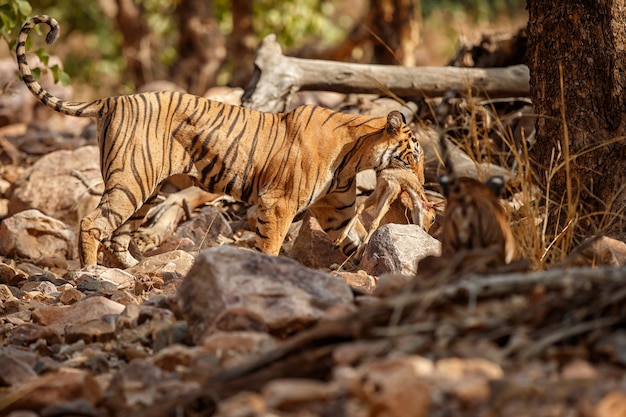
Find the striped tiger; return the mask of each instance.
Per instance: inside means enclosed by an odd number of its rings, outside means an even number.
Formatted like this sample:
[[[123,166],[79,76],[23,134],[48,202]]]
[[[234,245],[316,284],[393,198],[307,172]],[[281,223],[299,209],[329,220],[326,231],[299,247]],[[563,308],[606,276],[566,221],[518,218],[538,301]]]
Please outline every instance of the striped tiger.
[[[416,161],[421,151],[415,135],[406,124],[401,113],[392,110],[386,118],[341,113],[311,105],[300,106],[290,112],[279,114],[265,113],[226,104],[179,92],[156,92],[98,99],[90,102],[67,102],[51,95],[35,80],[27,63],[25,45],[29,33],[37,24],[44,23],[51,28],[45,39],[49,45],[58,38],[60,29],[56,19],[43,15],[32,18],[24,24],[19,35],[16,48],[17,62],[25,84],[43,104],[65,115],[96,118],[101,169],[105,187],[101,200],[96,209],[80,221],[79,250],[81,265],[96,265],[99,245],[104,244],[123,267],[130,267],[139,262],[128,252],[132,231],[136,230],[153,204],[162,182],[174,174],[187,174],[205,191],[224,193],[257,207],[256,248],[268,254],[278,254],[289,227],[295,216],[309,208],[332,240],[336,239],[355,213],[356,172],[371,168],[379,170],[389,167],[417,169]],[[349,255],[359,246],[366,234],[362,224],[357,224],[341,249]]]
[[[506,183],[502,176],[493,176],[484,183],[470,177],[458,177],[450,160],[443,127],[444,120],[449,111],[450,105],[449,101],[456,92],[451,92],[445,96],[437,110],[437,116],[439,124],[439,142],[443,161],[446,171],[439,179],[441,191],[446,200],[440,237],[442,244],[442,256],[449,256],[462,251],[471,259],[489,259],[488,266],[496,266],[511,262],[515,254],[515,241],[508,221],[507,214],[499,199]]]

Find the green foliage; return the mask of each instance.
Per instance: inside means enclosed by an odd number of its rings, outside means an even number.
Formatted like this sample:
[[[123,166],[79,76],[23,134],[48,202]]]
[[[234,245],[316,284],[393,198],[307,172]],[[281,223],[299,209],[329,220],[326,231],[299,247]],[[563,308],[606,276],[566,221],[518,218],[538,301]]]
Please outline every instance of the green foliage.
[[[32,10],[30,3],[26,0],[0,0],[0,32],[4,40],[11,46],[13,38],[12,35],[17,26],[31,14]]]
[[[335,9],[331,2],[323,2],[316,0],[291,0],[287,1],[277,0],[256,0],[254,4],[254,13],[253,26],[257,35],[261,38],[270,33],[275,33],[280,44],[287,48],[298,46],[313,38],[328,44],[338,41],[344,36],[345,30],[336,26],[331,19]]]
[[[14,48],[17,34],[22,22],[31,17],[32,11],[32,7],[28,0],[0,0],[0,34],[12,52]],[[45,49],[39,48],[35,52],[44,66],[48,67],[53,75],[55,83],[60,81],[64,85],[69,84],[69,76],[58,65],[48,66],[49,60],[49,54]],[[41,70],[38,68],[32,68],[32,74],[37,79],[41,77]],[[30,48],[31,42],[29,38],[26,45],[26,49]]]
[[[104,2],[67,0],[0,0],[0,30],[2,37],[12,50],[19,27],[27,18],[39,14],[47,14],[55,17],[62,25],[63,43],[56,47],[53,53],[62,55],[65,69],[81,82],[88,84],[96,89],[113,82],[118,84],[125,65],[120,48],[123,40],[111,17],[114,11],[102,9]],[[287,49],[300,46],[312,41],[328,44],[340,41],[346,34],[351,23],[337,15],[337,3],[329,0],[251,0],[253,4],[253,29],[259,39],[270,33],[275,33],[280,43]],[[150,41],[155,67],[168,68],[176,61],[178,48],[178,32],[176,12],[181,0],[133,0],[142,12],[141,17],[150,30]],[[524,8],[525,0],[421,0],[423,16],[429,16],[434,10],[441,9],[480,20],[491,19],[504,13],[512,14]],[[232,33],[232,0],[212,0],[216,20],[225,35]],[[49,68],[61,82],[67,82],[68,76],[59,69]],[[47,62],[47,53],[43,50],[37,52],[43,62]],[[133,86],[122,86],[127,92]],[[34,38],[33,43],[41,43],[40,39]]]
[[[524,9],[526,4],[526,0],[421,0],[422,12],[425,18],[436,10],[446,10],[455,14],[468,16],[472,17],[476,20],[491,20],[502,14],[507,14],[512,15]]]

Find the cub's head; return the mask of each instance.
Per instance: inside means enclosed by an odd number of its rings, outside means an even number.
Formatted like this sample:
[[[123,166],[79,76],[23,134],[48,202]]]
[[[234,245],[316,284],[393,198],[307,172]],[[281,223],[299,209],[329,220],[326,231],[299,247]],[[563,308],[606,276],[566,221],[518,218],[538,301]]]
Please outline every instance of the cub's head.
[[[393,111],[388,114],[387,121],[382,134],[386,136],[387,142],[387,147],[383,154],[379,165],[375,169],[379,171],[386,168],[395,168],[410,169],[415,172],[421,177],[423,177],[423,165],[424,157],[423,150],[413,132],[407,125],[404,116],[399,111]],[[419,173],[421,169],[421,176]]]
[[[446,205],[443,222],[443,228],[440,238],[442,242],[442,253],[451,254],[461,250],[475,250],[495,248],[501,257],[500,263],[507,263],[511,261],[515,252],[515,244],[505,209],[500,203],[499,198],[505,186],[505,180],[500,176],[494,176],[484,183],[468,177],[455,178],[444,174],[440,179],[441,192],[446,198]]]

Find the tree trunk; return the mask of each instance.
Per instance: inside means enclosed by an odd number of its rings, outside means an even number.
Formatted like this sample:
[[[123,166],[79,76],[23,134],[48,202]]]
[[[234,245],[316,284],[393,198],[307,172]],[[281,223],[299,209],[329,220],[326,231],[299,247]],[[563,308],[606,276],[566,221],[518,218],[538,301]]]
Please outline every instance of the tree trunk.
[[[229,83],[232,86],[245,87],[248,83],[252,74],[255,49],[258,42],[252,26],[253,16],[253,4],[252,0],[233,0],[231,5],[233,29],[229,41],[229,60],[232,64],[231,79]]]
[[[126,73],[129,78],[134,82],[135,86],[140,86],[151,80],[150,74],[146,74],[146,68],[151,67],[144,62],[146,55],[149,61],[150,57],[150,51],[146,54],[145,46],[143,41],[148,35],[148,29],[141,18],[142,12],[141,8],[135,4],[132,0],[117,0],[117,10],[116,21],[117,27],[123,35],[122,54],[125,60],[127,66]]]
[[[374,63],[415,66],[415,52],[420,41],[421,13],[420,0],[370,0],[370,10],[366,20],[366,24],[374,37]]]
[[[226,57],[226,41],[215,21],[213,2],[205,0],[182,0],[177,8],[180,35],[179,44],[179,58],[170,71],[172,81],[194,94],[203,95],[208,88],[215,85],[219,71]]]
[[[529,39],[528,62],[531,76],[530,83],[531,95],[537,115],[537,141],[530,155],[537,181],[543,188],[549,215],[546,232],[546,245],[554,239],[555,247],[560,248],[562,258],[571,246],[590,234],[601,232],[624,239],[626,224],[626,143],[619,138],[625,134],[626,88],[626,0],[601,0],[590,2],[583,0],[556,2],[549,0],[529,0]]]

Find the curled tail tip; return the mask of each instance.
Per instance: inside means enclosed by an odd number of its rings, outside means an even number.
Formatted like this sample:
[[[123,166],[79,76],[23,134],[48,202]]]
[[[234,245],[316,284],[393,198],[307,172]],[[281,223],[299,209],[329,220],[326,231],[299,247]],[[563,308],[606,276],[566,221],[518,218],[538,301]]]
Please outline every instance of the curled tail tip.
[[[54,43],[58,38],[60,34],[60,30],[58,25],[54,26],[52,26],[45,39],[46,43],[50,45]]]

